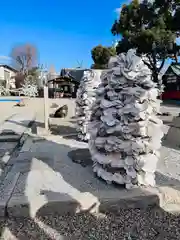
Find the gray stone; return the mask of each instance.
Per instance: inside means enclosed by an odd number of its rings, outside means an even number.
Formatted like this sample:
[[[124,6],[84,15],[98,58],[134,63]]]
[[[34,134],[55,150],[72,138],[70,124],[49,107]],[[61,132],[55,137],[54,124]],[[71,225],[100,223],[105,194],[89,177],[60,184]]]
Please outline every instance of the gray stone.
[[[17,156],[13,156],[8,162],[8,165],[17,164],[15,163],[22,162],[27,162],[32,160],[32,156],[31,152],[23,152],[19,153]]]
[[[180,204],[172,203],[168,203],[170,204],[165,204],[167,205],[163,206],[163,208],[166,212],[178,214],[180,213]]]
[[[15,171],[23,173],[28,172],[32,170],[44,170],[49,168],[50,167],[48,166],[53,167],[54,163],[55,162],[50,159],[47,159],[41,160],[34,158],[33,157],[31,161],[22,162],[24,161],[18,162],[14,165],[14,167]]]
[[[34,160],[32,159],[37,159],[37,161],[46,163],[51,165],[52,167],[54,157],[53,156],[51,152],[47,153],[49,152],[21,152],[17,155],[19,156],[13,157],[8,161],[8,165],[10,165],[20,163],[26,163],[28,164],[32,162]]]
[[[145,209],[151,206],[158,206],[163,204],[163,198],[161,194],[157,188],[144,188],[146,189],[140,188],[134,188],[136,189],[131,189],[131,191],[125,190],[121,190],[119,191],[119,195],[116,193],[112,191],[106,192],[102,192],[102,190],[99,194],[99,199],[100,203],[99,210],[101,212],[118,212],[120,208],[121,209],[130,209],[134,208]]]
[[[180,146],[180,140],[179,142],[180,136],[180,128],[172,127],[170,127],[168,131],[166,136],[165,137],[164,144],[170,147],[175,148],[179,148]]]
[[[12,167],[11,165],[6,165],[6,167],[5,165],[3,169],[1,166],[0,171],[0,186],[2,182],[5,178],[8,173],[8,171],[9,173]]]
[[[13,195],[8,202],[7,206],[7,210],[8,216],[21,217],[29,217],[30,215],[30,207],[29,202],[26,196],[24,195]]]
[[[2,169],[7,165],[10,158],[10,155],[6,154],[2,157],[0,157],[0,168]]]
[[[18,142],[21,136],[19,135],[0,135],[0,142]]]
[[[40,216],[56,213],[64,215],[65,214],[71,214],[75,213],[77,206],[78,206],[77,201],[71,198],[67,195],[66,195],[59,193],[53,193],[46,196],[41,195],[37,196],[35,195],[30,198],[32,199],[28,199],[26,196],[22,195],[13,195],[8,203],[7,210],[9,216],[14,217],[29,217],[29,216],[33,217],[37,215]]]
[[[7,205],[7,203],[9,200],[11,196],[17,181],[19,177],[20,173],[16,173],[12,171],[10,171],[7,175],[4,180],[0,186],[0,214],[4,214],[5,214],[5,210]],[[4,215],[0,215],[2,216]]]
[[[172,121],[171,126],[172,126],[176,128],[180,128],[180,117],[174,117]]]
[[[14,173],[13,168],[7,175],[4,180],[0,186],[0,196],[5,195],[11,195],[14,188],[19,177],[20,173],[19,172],[15,172]]]
[[[28,136],[24,143],[20,151],[21,152],[26,152],[30,151],[30,149],[33,143],[33,139],[29,137]]]
[[[2,150],[6,151],[11,152],[15,149],[13,148],[16,148],[18,144],[17,142],[3,142],[5,143],[1,143],[0,146],[0,152]]]
[[[2,195],[4,196],[0,196],[0,217],[5,217],[6,215],[6,209],[7,211],[6,207],[8,202],[10,198],[10,196],[8,195]]]

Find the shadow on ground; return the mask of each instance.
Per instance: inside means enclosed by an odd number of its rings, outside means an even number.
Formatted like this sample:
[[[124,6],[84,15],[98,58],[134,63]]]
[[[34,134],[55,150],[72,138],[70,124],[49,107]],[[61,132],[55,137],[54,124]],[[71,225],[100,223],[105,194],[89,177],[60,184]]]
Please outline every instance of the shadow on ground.
[[[101,200],[100,191],[106,191],[110,194],[115,191],[117,195],[122,193],[120,189],[107,185],[95,178],[92,172],[90,156],[87,147],[83,142],[85,148],[80,148],[80,143],[75,142],[71,145],[68,144],[68,140],[64,140],[64,143],[38,138],[32,138],[33,145],[31,149],[31,153],[26,158],[22,156],[22,161],[17,161],[18,158],[14,157],[10,160],[9,164],[14,167],[14,171],[20,171],[21,173],[12,195],[20,194],[24,201],[28,203],[25,210],[28,215],[24,218],[14,218],[9,216],[0,219],[0,230],[1,234],[0,239],[17,239],[21,240],[30,239],[57,239],[64,240],[69,239],[76,240],[93,240],[97,239],[110,240],[141,239],[146,240],[180,240],[180,228],[179,226],[180,216],[166,212],[158,206],[158,198],[157,201],[157,206],[150,207],[138,208],[127,209],[115,207],[115,211],[111,212],[105,211]],[[36,170],[41,166],[52,172],[52,176],[56,175],[60,176],[60,178],[53,177],[57,181],[55,185],[51,186],[51,179],[48,181],[50,185],[42,184],[39,190],[39,194],[46,199],[46,203],[37,211],[35,217],[31,217],[31,206],[29,197],[27,194],[27,187],[30,183],[30,170]],[[101,213],[95,215],[90,211],[94,206],[92,205],[86,210],[81,209],[80,203],[73,193],[75,191],[82,193],[89,192],[100,200],[100,204],[99,208]],[[71,203],[69,207],[70,214],[63,215],[58,213],[59,208],[63,209],[63,206],[59,206],[58,198],[62,200],[62,197],[69,198]],[[156,178],[160,178],[163,184],[167,186],[169,183],[169,179],[163,179],[162,174],[158,173]],[[180,185],[175,179],[171,179],[172,182]],[[81,166],[75,163],[79,158]],[[74,189],[71,194],[68,193],[70,188]],[[45,174],[43,178],[49,178]],[[52,205],[52,199],[56,199]],[[62,178],[62,183],[59,179]]]

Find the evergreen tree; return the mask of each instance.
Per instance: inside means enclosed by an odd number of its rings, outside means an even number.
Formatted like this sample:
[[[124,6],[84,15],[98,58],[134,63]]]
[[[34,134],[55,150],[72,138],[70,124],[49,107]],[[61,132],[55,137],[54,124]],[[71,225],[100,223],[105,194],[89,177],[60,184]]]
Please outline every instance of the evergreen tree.
[[[116,55],[116,49],[113,47],[105,47],[101,45],[99,45],[95,47],[91,50],[91,55],[94,62],[94,64],[90,67],[93,69],[106,69],[107,67],[108,62],[109,62],[110,57]]]
[[[119,20],[116,20],[112,27],[111,31],[113,35],[120,35],[121,39],[117,47],[117,53],[126,52],[130,49],[133,48],[137,49],[137,54],[141,55],[145,55],[148,60],[147,62],[144,58],[144,63],[152,70],[153,74],[153,80],[158,83],[158,77],[159,73],[163,67],[166,59],[169,57],[176,61],[179,53],[179,47],[176,43],[176,38],[179,37],[180,23],[180,0],[156,0],[152,1],[144,0],[139,2],[138,0],[133,0],[130,4],[122,6],[122,9],[120,15]]]

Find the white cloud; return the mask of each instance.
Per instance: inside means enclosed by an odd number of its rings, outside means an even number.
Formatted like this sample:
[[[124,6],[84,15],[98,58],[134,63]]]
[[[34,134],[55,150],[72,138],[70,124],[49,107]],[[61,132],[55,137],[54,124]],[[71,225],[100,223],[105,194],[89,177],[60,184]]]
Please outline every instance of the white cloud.
[[[121,8],[117,8],[114,10],[116,14],[120,14],[121,10]]]
[[[3,59],[10,60],[11,58],[7,56],[0,55],[0,59]]]

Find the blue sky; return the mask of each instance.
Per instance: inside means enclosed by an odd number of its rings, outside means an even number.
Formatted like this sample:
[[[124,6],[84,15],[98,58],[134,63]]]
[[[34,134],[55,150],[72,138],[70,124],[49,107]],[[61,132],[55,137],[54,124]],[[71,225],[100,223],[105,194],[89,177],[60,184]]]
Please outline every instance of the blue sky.
[[[0,24],[0,56],[9,56],[13,46],[20,43],[31,43],[37,47],[39,54],[39,61],[41,64],[54,65],[57,72],[63,67],[77,67],[77,61],[83,61],[83,67],[89,67],[92,63],[90,51],[94,46],[99,44],[106,45],[110,45],[115,38],[111,34],[110,30],[114,20],[116,19],[116,14],[115,9],[120,7],[122,1],[116,0],[107,1],[101,0],[94,0],[86,1],[80,0],[76,1],[70,0],[66,1],[58,0],[33,0],[29,1],[19,0],[11,0],[7,1],[2,1],[1,5]]]

